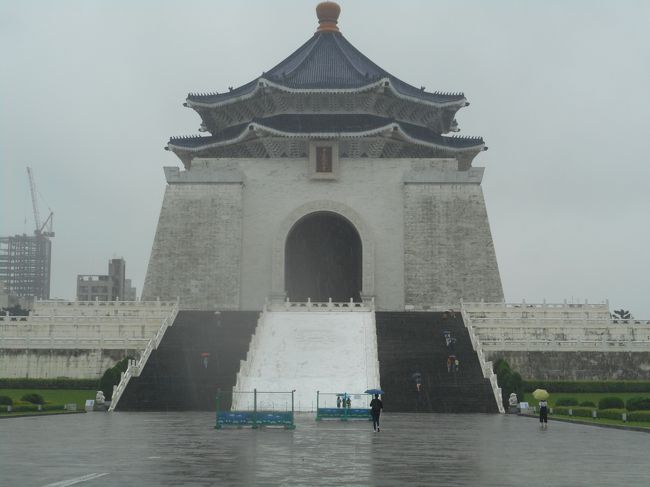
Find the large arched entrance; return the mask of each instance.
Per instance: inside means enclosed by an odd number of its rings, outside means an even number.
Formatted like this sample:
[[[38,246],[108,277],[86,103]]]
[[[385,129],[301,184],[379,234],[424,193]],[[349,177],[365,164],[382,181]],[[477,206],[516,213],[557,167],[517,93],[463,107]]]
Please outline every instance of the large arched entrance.
[[[308,297],[313,301],[327,301],[330,297],[334,301],[349,301],[351,297],[356,301],[361,301],[362,279],[362,245],[358,232],[347,219],[333,212],[324,211],[309,214],[297,222],[290,231],[285,243],[285,279],[287,295],[291,301],[306,301]]]

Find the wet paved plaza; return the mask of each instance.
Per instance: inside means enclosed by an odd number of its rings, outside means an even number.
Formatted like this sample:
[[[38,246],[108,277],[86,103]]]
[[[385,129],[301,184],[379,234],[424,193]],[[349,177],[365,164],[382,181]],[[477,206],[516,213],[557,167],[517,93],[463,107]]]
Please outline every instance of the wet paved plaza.
[[[650,434],[555,422],[551,422],[547,431],[540,431],[537,422],[531,419],[498,415],[382,414],[382,432],[374,434],[368,422],[315,422],[311,413],[298,415],[296,430],[213,429],[214,419],[211,413],[92,413],[81,415],[0,420],[0,486],[79,486],[262,485],[359,485],[522,486],[642,486],[650,484]]]

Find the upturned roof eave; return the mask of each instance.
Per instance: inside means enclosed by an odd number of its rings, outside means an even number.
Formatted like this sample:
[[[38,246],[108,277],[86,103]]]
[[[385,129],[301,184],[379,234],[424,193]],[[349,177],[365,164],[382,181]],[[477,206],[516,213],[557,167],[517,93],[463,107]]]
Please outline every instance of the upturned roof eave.
[[[450,151],[454,153],[481,152],[485,147],[485,142],[481,140],[478,144],[461,147],[455,147],[420,139],[409,134],[400,127],[399,123],[391,123],[371,129],[362,131],[320,132],[289,132],[266,126],[252,121],[238,136],[229,139],[221,140],[193,147],[175,145],[170,139],[165,149],[178,153],[191,153],[239,143],[249,138],[251,133],[261,132],[280,137],[291,138],[316,139],[352,138],[376,136],[391,132],[398,132],[400,138],[407,142],[423,146]]]
[[[249,91],[236,95],[212,102],[203,102],[191,99],[191,94],[186,98],[185,105],[198,111],[202,108],[216,108],[243,101],[250,99],[257,95],[260,91],[266,88],[272,88],[282,92],[296,94],[302,94],[323,93],[327,94],[360,93],[384,88],[388,88],[394,96],[404,100],[427,105],[438,108],[451,108],[456,107],[459,109],[467,105],[467,98],[463,95],[453,100],[445,101],[439,101],[429,100],[402,93],[397,89],[392,81],[389,77],[385,77],[362,86],[347,88],[293,88],[262,77],[256,80],[255,86]],[[429,95],[436,95],[436,93],[423,92]]]

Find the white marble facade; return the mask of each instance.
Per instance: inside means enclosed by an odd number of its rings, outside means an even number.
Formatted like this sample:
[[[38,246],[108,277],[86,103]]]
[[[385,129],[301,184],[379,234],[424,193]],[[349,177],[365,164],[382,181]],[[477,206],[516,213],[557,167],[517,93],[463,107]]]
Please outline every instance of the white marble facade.
[[[362,296],[374,299],[377,310],[404,310],[405,305],[457,306],[461,299],[471,300],[502,301],[503,293],[481,187],[482,167],[459,172],[456,159],[403,159],[341,158],[336,179],[313,179],[309,160],[292,158],[260,159],[232,159],[194,159],[190,170],[165,169],[168,181],[143,292],[143,299],[180,299],[181,309],[260,310],[267,298],[282,296],[284,291],[284,248],[288,231],[300,218],[318,211],[334,212],[348,220],[356,229],[362,242]]]

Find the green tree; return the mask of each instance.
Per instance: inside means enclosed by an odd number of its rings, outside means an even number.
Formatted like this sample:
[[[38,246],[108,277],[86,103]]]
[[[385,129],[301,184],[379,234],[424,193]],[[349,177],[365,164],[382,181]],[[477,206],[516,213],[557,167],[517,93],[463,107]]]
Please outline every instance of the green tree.
[[[121,379],[121,373],[126,371],[128,367],[128,361],[133,357],[125,357],[114,366],[106,370],[100,379],[99,384],[99,390],[103,391],[106,400],[112,400],[113,386],[118,385]]]
[[[29,310],[23,308],[18,304],[15,305],[10,307],[3,307],[0,314],[7,316],[7,315],[16,316],[28,316],[29,314]]]
[[[632,319],[632,316],[629,310],[619,309],[621,310],[614,310],[613,315],[612,313],[612,318],[615,319],[627,320]]]

